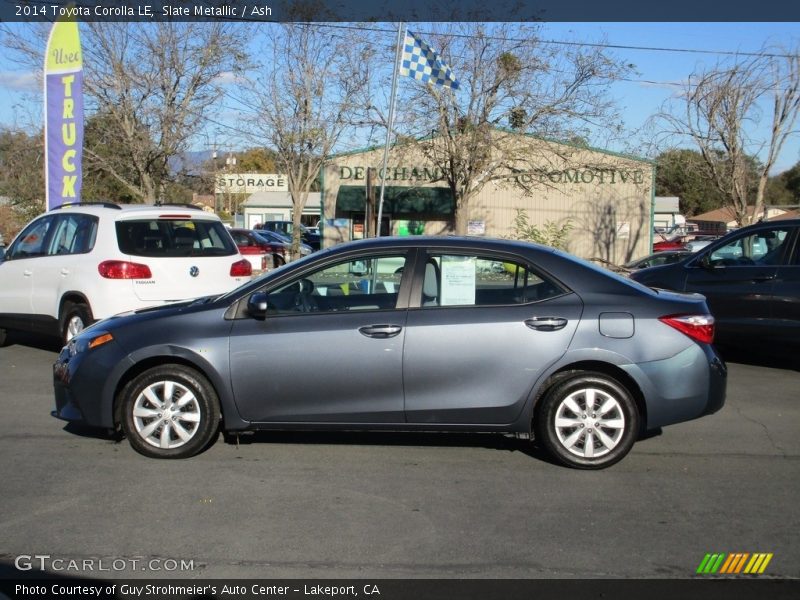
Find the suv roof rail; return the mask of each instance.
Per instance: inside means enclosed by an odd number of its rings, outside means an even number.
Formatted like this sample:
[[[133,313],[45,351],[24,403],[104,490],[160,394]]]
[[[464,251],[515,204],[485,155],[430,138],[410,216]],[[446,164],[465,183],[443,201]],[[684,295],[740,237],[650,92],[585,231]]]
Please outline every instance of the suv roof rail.
[[[57,210],[68,207],[79,206],[98,206],[102,207],[115,209],[122,210],[122,208],[119,204],[108,202],[86,202],[81,201],[75,202],[65,203],[55,207],[50,210]]]
[[[154,203],[154,206],[178,207],[188,208],[196,210],[203,210],[202,208],[190,203],[178,203],[160,202],[158,201]]]

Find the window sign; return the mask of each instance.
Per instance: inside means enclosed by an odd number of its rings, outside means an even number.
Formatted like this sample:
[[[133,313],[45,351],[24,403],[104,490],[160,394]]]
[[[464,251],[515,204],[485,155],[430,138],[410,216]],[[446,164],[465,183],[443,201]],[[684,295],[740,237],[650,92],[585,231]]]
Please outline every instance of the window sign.
[[[476,257],[458,256],[443,256],[441,264],[441,302],[442,306],[455,305],[475,305],[476,276]]]

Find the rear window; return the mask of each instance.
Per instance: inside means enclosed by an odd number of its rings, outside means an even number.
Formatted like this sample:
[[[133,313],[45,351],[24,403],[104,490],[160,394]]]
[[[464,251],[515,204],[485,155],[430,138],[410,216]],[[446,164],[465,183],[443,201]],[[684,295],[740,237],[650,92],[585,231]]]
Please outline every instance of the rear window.
[[[237,250],[229,234],[220,221],[201,220],[143,219],[118,221],[116,225],[118,244],[120,251],[129,255],[147,257],[229,256],[236,254]]]

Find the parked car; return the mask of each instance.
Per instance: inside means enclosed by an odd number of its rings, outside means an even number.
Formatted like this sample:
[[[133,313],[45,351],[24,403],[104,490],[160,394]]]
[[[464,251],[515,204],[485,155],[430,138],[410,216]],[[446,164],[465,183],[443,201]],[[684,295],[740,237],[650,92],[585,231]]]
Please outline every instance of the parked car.
[[[800,219],[758,223],[735,231],[676,263],[637,271],[630,276],[635,280],[652,287],[689,292],[698,292],[704,295],[716,320],[718,338],[721,343],[738,344],[768,340],[770,344],[796,346],[800,341],[800,226]]]
[[[263,223],[259,229],[273,231],[286,235],[291,239],[293,228],[293,221],[288,221],[270,220]],[[305,226],[301,224],[301,240],[315,251],[320,249],[321,245],[321,239],[319,233],[313,233]]]
[[[238,252],[229,234],[215,215],[183,206],[121,205],[106,203],[64,206],[37,217],[21,231],[5,252],[0,269],[0,337],[5,338],[6,330],[35,331],[59,336],[66,342],[91,322],[125,311],[228,291],[251,279],[251,266]]]
[[[228,229],[241,254],[250,261],[254,269],[262,272],[285,264],[286,260],[285,256],[287,252],[284,244],[271,243],[260,236],[253,230],[234,228]]]
[[[655,237],[653,245],[653,251],[656,252],[664,251],[683,250],[686,239],[684,235],[676,235],[668,236],[660,234]]]
[[[654,252],[673,250],[683,250],[691,248],[691,251],[696,251],[703,247],[702,241],[709,241],[717,239],[721,236],[715,233],[709,233],[699,230],[695,230],[687,233],[682,233],[670,235],[658,234],[654,239],[653,248]]]
[[[653,253],[649,255],[633,260],[623,265],[626,270],[633,270],[677,262],[690,255],[691,252],[684,250],[668,250]]]
[[[714,241],[718,239],[721,236],[701,235],[702,236],[697,236],[692,239],[684,244],[684,248],[691,253],[696,252],[704,248],[709,245]]]
[[[283,261],[276,261],[276,267],[280,266],[291,259],[291,248],[292,242],[291,238],[280,233],[263,229],[253,230],[254,234],[262,238],[267,242],[281,247],[283,251],[282,253]],[[314,252],[311,247],[301,242],[299,246],[300,256],[302,257]]]
[[[504,240],[417,236],[356,241],[312,254],[223,295],[108,319],[79,334],[60,354],[54,368],[56,417],[123,432],[135,450],[150,457],[179,458],[194,455],[209,445],[220,427],[231,433],[257,429],[312,429],[534,432],[538,444],[567,466],[588,469],[604,468],[624,458],[641,432],[713,413],[725,403],[726,368],[712,345],[714,323],[702,296],[657,292],[552,248]]]

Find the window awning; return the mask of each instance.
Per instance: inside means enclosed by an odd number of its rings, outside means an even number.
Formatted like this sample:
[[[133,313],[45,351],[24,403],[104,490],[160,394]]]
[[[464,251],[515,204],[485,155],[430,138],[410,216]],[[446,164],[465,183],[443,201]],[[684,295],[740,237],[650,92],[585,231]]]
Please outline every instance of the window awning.
[[[449,188],[434,187],[418,187],[386,186],[384,194],[384,200],[383,213],[395,216],[414,214],[425,214],[433,216],[444,216],[449,217],[454,214],[454,202],[452,193]],[[362,186],[341,186],[337,195],[336,206],[337,212],[364,212],[366,199],[366,188]],[[380,192],[376,189],[376,202]]]

